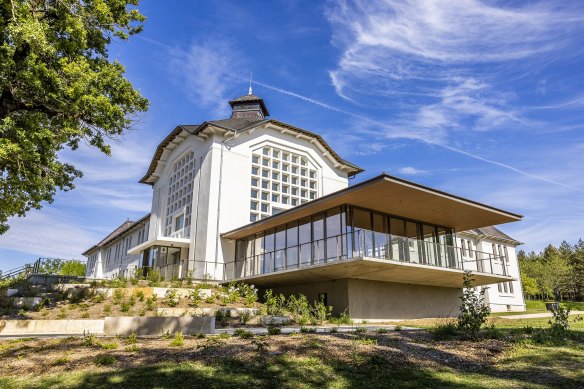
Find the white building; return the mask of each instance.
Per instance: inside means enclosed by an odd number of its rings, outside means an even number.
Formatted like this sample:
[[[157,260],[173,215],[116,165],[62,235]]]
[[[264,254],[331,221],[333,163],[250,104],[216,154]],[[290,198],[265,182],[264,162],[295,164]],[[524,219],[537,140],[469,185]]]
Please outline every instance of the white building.
[[[125,222],[102,241],[83,253],[89,258],[88,277],[107,278],[132,275],[136,268],[145,274],[155,268],[165,279],[191,277],[196,279],[209,278],[223,281],[236,280],[286,293],[305,293],[309,299],[323,298],[339,312],[347,310],[352,317],[370,319],[454,315],[458,306],[464,269],[474,271],[476,285],[491,285],[486,295],[494,310],[523,310],[524,306],[515,251],[518,242],[491,226],[520,220],[521,216],[384,174],[350,187],[348,179],[363,170],[341,158],[319,135],[270,118],[262,98],[250,94],[231,101],[232,116],[228,119],[176,127],[158,146],[147,172],[140,182],[153,187],[152,212],[135,223]]]

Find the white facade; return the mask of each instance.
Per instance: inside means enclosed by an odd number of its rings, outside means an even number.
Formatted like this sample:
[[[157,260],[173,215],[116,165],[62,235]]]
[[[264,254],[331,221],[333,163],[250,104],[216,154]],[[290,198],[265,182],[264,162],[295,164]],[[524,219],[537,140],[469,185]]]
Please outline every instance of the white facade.
[[[502,265],[500,259],[505,257],[505,266],[508,274],[517,280],[490,285],[486,287],[485,298],[490,307],[493,312],[518,311],[525,311],[525,305],[520,276],[518,260],[515,249],[519,242],[495,236],[477,233],[476,231],[466,231],[457,233],[457,246],[461,248],[463,258],[468,261],[472,261],[476,256],[476,251],[493,254],[494,267]]]
[[[103,241],[85,252],[88,257],[88,276],[94,278],[128,277],[138,267],[155,267],[165,279],[187,277],[223,280],[225,276],[225,263],[235,260],[235,241],[220,237],[225,233],[310,201],[347,188],[349,177],[360,172],[359,168],[343,160],[317,135],[265,117],[267,113],[263,100],[251,95],[230,102],[234,110],[232,118],[193,126],[178,126],[158,147],[147,173],[141,182],[153,186],[151,213],[139,222],[121,226]],[[456,244],[471,261],[473,250],[505,257],[508,274],[518,280],[488,287],[487,297],[493,311],[524,310],[524,304],[515,249],[516,242],[501,236],[480,234],[475,230],[458,233]]]

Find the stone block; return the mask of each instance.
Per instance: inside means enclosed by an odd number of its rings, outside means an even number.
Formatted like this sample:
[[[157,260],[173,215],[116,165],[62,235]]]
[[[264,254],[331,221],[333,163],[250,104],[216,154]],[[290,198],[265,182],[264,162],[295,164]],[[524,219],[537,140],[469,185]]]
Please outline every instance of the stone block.
[[[127,336],[134,333],[140,336],[159,336],[166,333],[173,334],[180,332],[184,334],[198,333],[213,334],[215,329],[215,317],[105,317],[104,334],[111,336],[119,335],[122,336]]]

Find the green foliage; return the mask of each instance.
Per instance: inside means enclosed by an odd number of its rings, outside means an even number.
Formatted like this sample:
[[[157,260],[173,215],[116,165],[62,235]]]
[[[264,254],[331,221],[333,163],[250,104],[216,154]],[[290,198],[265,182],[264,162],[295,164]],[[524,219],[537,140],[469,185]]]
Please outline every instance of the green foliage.
[[[140,290],[136,292],[136,296],[140,302],[143,302],[145,298],[145,295],[143,291],[141,290]]]
[[[271,335],[277,335],[281,334],[281,328],[274,326],[271,325],[267,327],[268,334]]]
[[[115,356],[111,355],[99,355],[95,357],[94,362],[96,365],[101,366],[107,366],[112,365],[116,363],[116,359]]]
[[[435,327],[430,330],[432,335],[435,340],[445,340],[453,338],[459,336],[459,331],[457,326],[453,323],[448,323],[446,324],[442,324]]]
[[[154,299],[152,297],[148,297],[146,300],[146,304],[147,310],[151,311],[154,310]]]
[[[189,298],[193,307],[198,307],[202,301],[202,297],[201,294],[200,289],[196,288],[192,290],[191,290],[189,294]]]
[[[573,246],[564,241],[558,248],[550,245],[539,253],[532,252],[528,254],[519,251],[518,256],[524,293],[531,298],[552,299],[557,293],[561,299],[584,300],[584,241],[580,240]]]
[[[111,313],[111,305],[107,304],[105,304],[103,308],[103,312],[106,316]]]
[[[85,276],[86,272],[86,264],[82,262],[70,260],[71,261],[65,261],[62,265],[59,272],[60,275],[73,276]]]
[[[174,289],[168,289],[165,294],[165,303],[170,307],[176,307],[179,303],[179,299],[177,295],[177,291]]]
[[[118,61],[110,61],[108,47],[113,38],[123,39],[140,32],[145,18],[135,7],[139,0],[100,1],[60,0],[35,1],[23,0],[11,0],[0,2],[0,194],[0,234],[8,229],[7,219],[12,216],[23,216],[32,208],[40,208],[44,201],[51,202],[57,190],[69,190],[74,188],[74,180],[82,175],[75,167],[59,159],[59,152],[65,148],[76,149],[83,142],[109,155],[111,151],[107,141],[121,136],[131,125],[135,115],[147,109],[148,103],[124,76],[125,69]]]
[[[141,280],[143,278],[142,271],[143,270],[139,267],[135,267],[133,272],[130,278],[130,283],[133,285],[137,285],[140,279]]]
[[[299,324],[303,326],[309,323],[311,318],[311,311],[309,303],[305,295],[300,295],[298,296],[292,295],[288,298],[286,306],[287,309],[290,313],[293,320]]]
[[[272,290],[267,290],[264,295],[265,303],[266,308],[268,315],[275,315],[280,316],[286,314],[286,300],[285,295],[281,294],[274,296]]]
[[[349,316],[345,311],[338,316],[336,317],[330,317],[329,320],[330,323],[339,325],[342,324],[351,325],[353,322],[351,318]]]
[[[115,289],[113,293],[113,300],[114,304],[118,305],[121,304],[122,300],[125,296],[125,292],[123,290],[119,289]]]
[[[474,288],[474,279],[470,271],[466,271],[464,275],[463,286],[463,293],[460,298],[461,300],[460,311],[458,318],[458,329],[460,330],[474,340],[478,339],[479,332],[481,327],[486,321],[491,311],[490,307],[485,302],[484,293],[485,295],[485,289],[481,288],[480,292],[477,293]]]
[[[328,320],[331,316],[333,307],[325,305],[323,301],[315,301],[311,310],[311,315],[312,321],[311,319],[312,324],[316,324],[324,322]]]
[[[82,342],[85,346],[90,347],[95,346],[96,344],[96,335],[89,332],[84,331],[83,333]]]
[[[385,328],[378,328],[376,331],[377,333],[382,334],[386,333],[389,331]]]
[[[150,286],[152,286],[154,287],[159,285],[161,276],[159,271],[155,269],[151,269],[148,273],[147,275],[147,279],[149,282]]]
[[[396,325],[394,328],[395,331],[402,331],[402,326],[400,325]]]
[[[184,337],[182,333],[183,332],[177,332],[174,337],[170,343],[170,346],[175,347],[180,347],[184,345]]]
[[[234,336],[236,336],[240,337],[244,339],[250,339],[254,337],[254,334],[250,331],[240,328],[239,328],[234,331]]]
[[[120,308],[121,312],[127,313],[128,312],[129,312],[131,307],[129,303],[127,302],[122,302]]]
[[[100,348],[108,350],[117,349],[119,346],[119,344],[115,342],[110,342],[108,343],[100,343],[99,346]]]

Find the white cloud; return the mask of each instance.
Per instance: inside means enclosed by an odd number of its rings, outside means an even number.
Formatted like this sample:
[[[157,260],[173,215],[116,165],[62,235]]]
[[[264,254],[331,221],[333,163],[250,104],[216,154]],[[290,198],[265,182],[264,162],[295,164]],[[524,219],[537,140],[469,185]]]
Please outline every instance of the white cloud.
[[[233,75],[244,74],[242,69],[244,62],[243,57],[239,52],[236,47],[226,40],[217,38],[193,42],[187,51],[176,49],[171,50],[172,61],[171,66],[173,72],[177,74],[180,81],[191,101],[202,107],[210,108],[214,114],[224,118],[228,112],[225,102],[228,98],[228,85],[232,83]]]
[[[83,259],[83,257],[79,254],[97,242],[102,234],[89,231],[87,225],[79,218],[74,217],[67,213],[50,206],[46,206],[41,210],[31,210],[25,218],[11,218],[10,223],[10,230],[0,237],[0,247],[12,250],[24,252],[45,257],[51,257]]]
[[[419,176],[428,175],[430,172],[412,167],[410,166],[405,166],[407,167],[398,168],[397,171],[400,174],[411,176]]]

